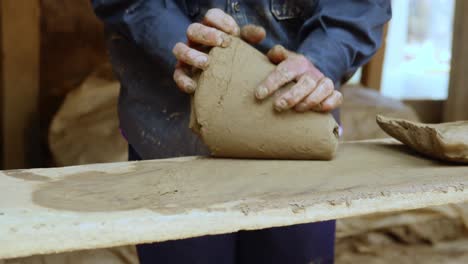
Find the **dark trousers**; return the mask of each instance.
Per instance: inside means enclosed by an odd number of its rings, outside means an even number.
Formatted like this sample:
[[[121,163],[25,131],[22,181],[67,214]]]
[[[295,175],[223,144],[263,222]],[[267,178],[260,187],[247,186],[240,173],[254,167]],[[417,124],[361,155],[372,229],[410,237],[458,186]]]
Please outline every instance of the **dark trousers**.
[[[333,263],[335,230],[335,221],[327,221],[318,223],[289,226],[252,231],[241,231],[236,233],[228,234],[207,236],[150,244],[138,245],[137,250],[141,264],[164,264],[168,263],[181,264],[189,263],[206,264],[215,264],[253,263],[257,264],[270,263],[304,264],[315,263]],[[140,160],[139,155],[130,146],[129,151],[129,160]]]

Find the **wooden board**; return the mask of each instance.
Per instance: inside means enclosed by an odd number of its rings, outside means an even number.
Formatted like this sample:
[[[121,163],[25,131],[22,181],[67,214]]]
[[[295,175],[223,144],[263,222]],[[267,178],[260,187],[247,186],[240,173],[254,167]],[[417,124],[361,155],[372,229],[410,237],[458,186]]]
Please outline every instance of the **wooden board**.
[[[178,239],[210,234],[216,234],[312,222],[380,212],[412,209],[441,204],[468,201],[468,166],[457,166],[427,159],[417,155],[405,147],[390,140],[341,144],[337,158],[332,161],[233,160],[193,157],[165,160],[92,165],[52,169],[5,171],[0,174],[0,259],[40,254]]]
[[[40,142],[38,120],[39,87],[40,21],[40,5],[39,0],[0,0],[0,48],[1,58],[0,65],[1,111],[1,139],[3,168],[11,169],[33,166],[38,159]]]

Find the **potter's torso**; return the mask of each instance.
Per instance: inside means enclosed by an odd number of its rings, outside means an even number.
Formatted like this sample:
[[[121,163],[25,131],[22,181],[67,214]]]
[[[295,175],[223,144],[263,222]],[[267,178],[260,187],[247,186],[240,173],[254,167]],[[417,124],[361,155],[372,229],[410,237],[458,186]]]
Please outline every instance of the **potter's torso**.
[[[108,41],[112,63],[122,85],[121,94],[119,100],[119,114],[122,130],[129,142],[144,159],[207,154],[207,149],[199,139],[188,127],[190,111],[190,96],[182,93],[177,89],[172,79],[173,71],[173,65],[164,64],[149,60],[147,55],[139,48],[128,41],[112,37],[115,32],[109,32]],[[231,14],[240,26],[253,23],[264,26],[267,32],[267,38],[257,48],[264,52],[276,44],[281,44],[292,50],[296,49],[298,45],[298,31],[305,19],[314,11],[315,1],[289,0],[248,0],[244,1],[222,0],[166,0],[166,9],[179,8],[189,20],[195,22],[201,20],[206,11],[212,8],[220,8]],[[186,42],[185,35],[179,41]],[[176,43],[167,43],[172,45]]]

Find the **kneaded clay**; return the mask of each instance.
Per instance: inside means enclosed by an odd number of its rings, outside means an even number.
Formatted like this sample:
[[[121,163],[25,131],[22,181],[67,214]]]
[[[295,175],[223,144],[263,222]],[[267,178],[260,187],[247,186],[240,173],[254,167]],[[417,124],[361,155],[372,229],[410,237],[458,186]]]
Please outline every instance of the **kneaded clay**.
[[[192,102],[191,128],[199,135],[210,150],[213,156],[241,158],[305,159],[329,160],[334,157],[338,144],[338,125],[330,114],[312,112],[302,113],[287,111],[279,113],[274,110],[273,105],[274,96],[262,101],[255,100],[254,91],[275,67],[266,56],[238,38],[234,38],[229,48],[213,48],[210,53],[210,67],[199,76],[197,89]],[[291,84],[282,89],[290,89]]]
[[[413,122],[402,119],[394,119],[378,115],[377,122],[382,129],[388,134],[406,145],[419,152],[430,157],[442,160],[458,162],[464,163],[468,163],[468,121],[464,121],[438,124],[425,124]]]

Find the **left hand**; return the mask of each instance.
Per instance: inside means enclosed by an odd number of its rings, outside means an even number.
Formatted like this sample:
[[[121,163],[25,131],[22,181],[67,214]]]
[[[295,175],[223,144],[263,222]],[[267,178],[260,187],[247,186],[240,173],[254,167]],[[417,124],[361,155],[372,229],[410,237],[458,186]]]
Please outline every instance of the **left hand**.
[[[262,27],[249,24],[240,29],[235,20],[229,15],[220,9],[215,8],[207,11],[205,16],[201,23],[191,23],[187,29],[187,35],[188,43],[179,42],[173,47],[173,52],[178,61],[173,76],[175,83],[180,90],[187,93],[192,93],[195,91],[197,84],[190,74],[194,69],[205,70],[209,65],[209,58],[207,51],[212,47],[228,47],[231,42],[231,36],[239,37],[251,44],[257,44],[265,38],[266,32]]]
[[[276,92],[276,98],[274,102],[274,106],[277,111],[284,111],[292,108],[299,112],[309,111],[328,112],[340,106],[343,102],[343,98],[342,94],[334,89],[333,81],[328,78],[313,65],[305,56],[286,50],[283,46],[277,45],[270,50],[267,55],[271,62],[279,65],[276,68],[255,91],[256,98],[261,100],[266,98]],[[298,82],[288,90],[277,93],[280,88],[294,80]]]

